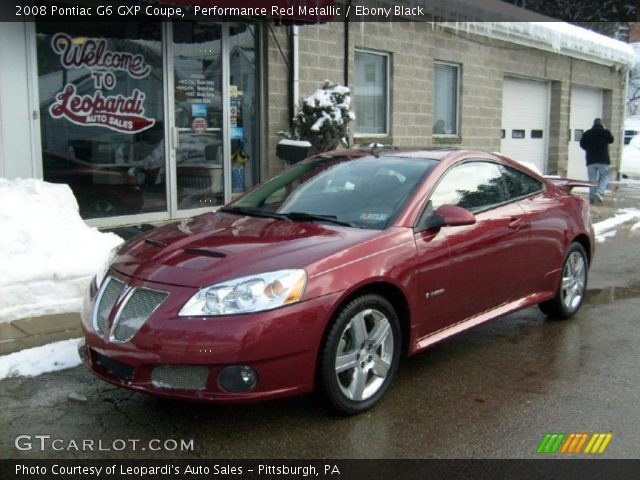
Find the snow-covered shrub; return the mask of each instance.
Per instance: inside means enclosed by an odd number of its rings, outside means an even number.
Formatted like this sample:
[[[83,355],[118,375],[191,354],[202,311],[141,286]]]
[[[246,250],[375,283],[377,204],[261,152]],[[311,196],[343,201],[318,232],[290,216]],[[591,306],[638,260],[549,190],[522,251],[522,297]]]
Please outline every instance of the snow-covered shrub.
[[[341,85],[334,85],[327,79],[322,88],[317,90],[314,94],[303,100],[293,120],[293,133],[296,138],[310,141],[316,153],[335,149],[343,138],[348,138],[349,132],[349,122],[356,117],[350,110],[351,97],[349,88]]]

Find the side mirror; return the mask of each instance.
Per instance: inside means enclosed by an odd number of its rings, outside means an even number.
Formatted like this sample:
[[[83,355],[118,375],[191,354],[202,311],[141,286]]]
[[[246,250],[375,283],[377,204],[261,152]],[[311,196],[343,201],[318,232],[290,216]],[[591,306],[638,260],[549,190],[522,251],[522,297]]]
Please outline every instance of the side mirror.
[[[424,217],[421,220],[416,230],[419,231],[438,229],[447,226],[462,226],[475,224],[476,220],[474,215],[468,210],[461,207],[450,205],[442,205],[431,215]]]

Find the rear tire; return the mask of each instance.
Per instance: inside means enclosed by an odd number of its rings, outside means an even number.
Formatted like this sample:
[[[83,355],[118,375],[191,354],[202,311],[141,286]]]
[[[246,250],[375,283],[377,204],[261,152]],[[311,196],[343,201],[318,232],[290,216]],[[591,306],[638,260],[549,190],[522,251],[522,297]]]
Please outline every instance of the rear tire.
[[[554,298],[539,304],[540,310],[550,318],[563,319],[568,319],[577,313],[583,302],[586,294],[588,275],[588,259],[583,246],[577,242],[572,242],[568,249],[563,262],[561,278]]]
[[[343,414],[356,414],[372,408],[385,394],[397,370],[401,351],[401,336],[398,317],[392,305],[384,297],[374,294],[364,294],[354,299],[340,310],[329,327],[320,350],[318,378],[319,390],[334,409]]]

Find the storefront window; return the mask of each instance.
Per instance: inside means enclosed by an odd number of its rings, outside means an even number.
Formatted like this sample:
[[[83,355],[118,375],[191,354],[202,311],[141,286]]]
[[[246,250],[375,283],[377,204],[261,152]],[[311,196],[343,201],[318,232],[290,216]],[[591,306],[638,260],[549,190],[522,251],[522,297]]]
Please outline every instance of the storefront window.
[[[83,218],[109,217],[167,210],[164,133],[162,38],[160,23],[43,23],[37,23],[37,50],[43,166],[44,180],[52,182],[69,184],[77,199]]]
[[[257,88],[256,59],[257,40],[256,29],[255,25],[242,24],[230,26],[229,42],[230,74],[229,98],[231,167],[232,171],[232,195],[236,196],[255,184],[259,179],[259,141]]]
[[[175,124],[178,134],[176,149],[177,191],[179,209],[197,208],[224,203],[222,87],[222,30],[220,24],[191,22],[177,22],[173,26],[174,96]]]

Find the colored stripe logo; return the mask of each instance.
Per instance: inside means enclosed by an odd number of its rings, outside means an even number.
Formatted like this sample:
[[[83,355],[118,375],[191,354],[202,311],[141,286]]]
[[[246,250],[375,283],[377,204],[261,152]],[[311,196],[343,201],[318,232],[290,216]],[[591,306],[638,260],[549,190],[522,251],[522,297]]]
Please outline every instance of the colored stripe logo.
[[[589,454],[600,454],[604,453],[610,442],[613,437],[613,433],[593,433],[589,432],[567,433],[553,432],[545,434],[538,446],[537,451],[538,454],[578,454],[582,453]]]

